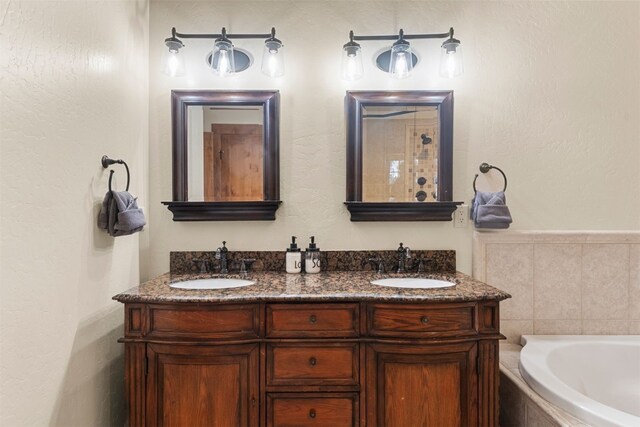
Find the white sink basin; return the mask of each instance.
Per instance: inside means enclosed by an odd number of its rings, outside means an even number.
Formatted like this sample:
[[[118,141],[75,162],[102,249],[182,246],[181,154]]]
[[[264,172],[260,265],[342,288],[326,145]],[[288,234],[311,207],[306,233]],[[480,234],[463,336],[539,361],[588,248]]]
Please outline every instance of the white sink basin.
[[[389,278],[385,279],[374,280],[370,282],[375,285],[399,288],[430,289],[439,288],[446,288],[455,286],[455,283],[441,280],[422,278]]]
[[[212,278],[210,279],[205,279],[191,280],[173,283],[170,284],[170,288],[183,289],[202,290],[235,288],[247,286],[255,284],[255,281],[229,278]]]

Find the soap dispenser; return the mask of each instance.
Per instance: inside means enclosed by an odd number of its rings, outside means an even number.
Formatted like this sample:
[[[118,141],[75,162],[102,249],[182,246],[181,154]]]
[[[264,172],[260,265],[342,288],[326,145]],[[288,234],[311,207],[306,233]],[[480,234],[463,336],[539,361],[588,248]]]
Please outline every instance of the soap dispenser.
[[[321,270],[320,249],[316,245],[314,236],[310,236],[311,241],[305,253],[305,273],[319,273]]]
[[[292,240],[290,245],[286,252],[286,273],[300,273],[302,266],[302,257],[301,252],[296,243],[296,237],[292,236]]]

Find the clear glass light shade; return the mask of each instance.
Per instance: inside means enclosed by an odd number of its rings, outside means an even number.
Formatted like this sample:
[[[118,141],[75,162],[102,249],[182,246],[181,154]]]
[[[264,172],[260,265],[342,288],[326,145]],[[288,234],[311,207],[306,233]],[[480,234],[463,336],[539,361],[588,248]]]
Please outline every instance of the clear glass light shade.
[[[229,76],[235,72],[234,48],[232,43],[227,40],[217,40],[214,46],[213,55],[211,63],[212,69],[214,73],[222,77]]]
[[[353,81],[362,78],[364,73],[363,68],[362,54],[360,46],[348,46],[343,49],[342,62],[342,78],[349,81]]]
[[[164,74],[171,77],[179,77],[185,75],[186,71],[184,56],[179,53],[179,50],[166,50],[163,55],[162,64]]]
[[[392,46],[390,58],[389,71],[392,77],[399,79],[405,78],[409,76],[413,68],[413,57],[410,45],[407,43],[399,43]]]
[[[440,76],[448,78],[453,78],[462,75],[464,71],[463,65],[462,50],[460,43],[445,42],[441,49]]]
[[[273,78],[284,76],[284,54],[282,44],[277,41],[267,41],[264,46],[261,70],[263,74]]]

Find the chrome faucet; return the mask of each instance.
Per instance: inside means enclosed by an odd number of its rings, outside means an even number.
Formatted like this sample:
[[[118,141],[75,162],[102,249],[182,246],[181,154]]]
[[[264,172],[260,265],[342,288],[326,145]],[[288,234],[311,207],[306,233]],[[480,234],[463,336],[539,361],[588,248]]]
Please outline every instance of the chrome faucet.
[[[411,252],[409,247],[404,247],[402,242],[400,243],[397,251],[398,262],[397,273],[406,273],[406,260],[411,259]]]
[[[220,273],[223,274],[227,274],[228,272],[227,259],[228,250],[226,247],[226,241],[221,242],[223,243],[222,247],[218,247],[216,251],[215,258],[216,260],[220,260]]]

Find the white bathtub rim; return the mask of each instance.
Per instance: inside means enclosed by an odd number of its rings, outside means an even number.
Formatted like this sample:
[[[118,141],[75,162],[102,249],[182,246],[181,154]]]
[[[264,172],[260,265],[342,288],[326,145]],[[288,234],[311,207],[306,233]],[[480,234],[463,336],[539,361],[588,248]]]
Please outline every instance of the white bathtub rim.
[[[561,408],[576,417],[595,426],[610,427],[635,427],[639,425],[640,418],[628,413],[603,404],[583,394],[566,384],[543,365],[542,360],[537,360],[530,353],[534,352],[540,344],[548,344],[552,342],[564,344],[586,342],[629,344],[640,341],[640,335],[609,336],[591,335],[574,336],[568,335],[522,335],[521,342],[523,348],[520,354],[519,369],[523,378],[530,387],[551,403]],[[531,346],[525,352],[527,345]]]

